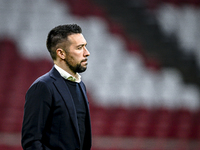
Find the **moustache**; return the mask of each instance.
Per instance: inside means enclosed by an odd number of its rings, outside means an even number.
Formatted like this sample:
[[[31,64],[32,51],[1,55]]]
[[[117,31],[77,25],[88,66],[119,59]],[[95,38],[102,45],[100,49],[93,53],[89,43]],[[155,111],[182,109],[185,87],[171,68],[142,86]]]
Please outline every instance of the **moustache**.
[[[87,58],[81,61],[82,62],[86,62],[88,59]]]

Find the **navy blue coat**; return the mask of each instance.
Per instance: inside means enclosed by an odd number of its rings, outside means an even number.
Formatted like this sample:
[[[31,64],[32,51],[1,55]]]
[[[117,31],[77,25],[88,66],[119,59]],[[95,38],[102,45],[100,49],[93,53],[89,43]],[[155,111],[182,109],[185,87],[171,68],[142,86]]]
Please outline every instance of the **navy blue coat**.
[[[29,89],[26,94],[26,99],[24,107],[24,116],[22,130],[22,146],[24,150],[80,150],[80,137],[78,124],[77,115],[74,103],[70,92],[63,79],[57,70],[53,67],[49,72],[44,75],[40,77],[33,83]],[[80,81],[81,88],[83,92],[87,106],[88,112],[86,122],[86,140],[82,150],[90,150],[91,146],[91,128],[89,110],[89,106],[84,83]]]

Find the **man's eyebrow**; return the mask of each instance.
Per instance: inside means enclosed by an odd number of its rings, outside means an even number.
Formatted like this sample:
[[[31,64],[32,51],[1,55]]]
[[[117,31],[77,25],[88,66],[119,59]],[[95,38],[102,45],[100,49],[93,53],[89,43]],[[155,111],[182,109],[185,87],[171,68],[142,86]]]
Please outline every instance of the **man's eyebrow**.
[[[87,44],[86,42],[85,44],[81,44],[77,45],[77,47],[84,46],[88,45]]]

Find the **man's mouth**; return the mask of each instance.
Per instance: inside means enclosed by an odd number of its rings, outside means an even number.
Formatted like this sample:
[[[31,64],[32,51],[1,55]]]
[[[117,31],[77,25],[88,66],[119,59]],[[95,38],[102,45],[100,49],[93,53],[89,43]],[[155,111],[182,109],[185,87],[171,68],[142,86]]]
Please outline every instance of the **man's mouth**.
[[[87,62],[88,59],[85,59],[80,62]]]

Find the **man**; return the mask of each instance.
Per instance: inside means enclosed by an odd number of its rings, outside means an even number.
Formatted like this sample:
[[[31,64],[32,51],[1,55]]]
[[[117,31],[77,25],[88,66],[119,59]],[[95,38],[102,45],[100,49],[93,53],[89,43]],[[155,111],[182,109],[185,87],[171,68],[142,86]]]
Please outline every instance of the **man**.
[[[87,43],[82,33],[82,29],[76,24],[71,24],[67,25],[61,25],[56,27],[49,32],[47,39],[47,48],[54,62],[54,67],[47,73],[36,80],[27,91],[26,96],[26,100],[24,108],[24,114],[22,130],[22,146],[24,150],[90,150],[91,146],[91,129],[89,111],[88,100],[86,94],[86,89],[84,84],[81,80],[81,77],[78,73],[86,71],[87,65],[87,58],[90,54],[86,47]]]

